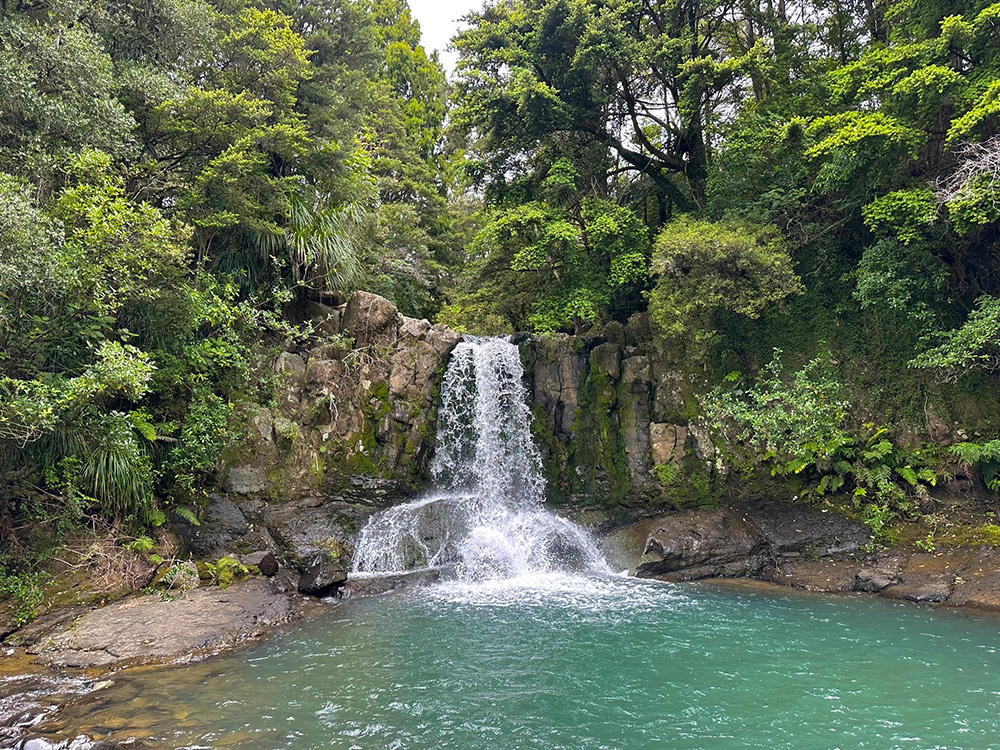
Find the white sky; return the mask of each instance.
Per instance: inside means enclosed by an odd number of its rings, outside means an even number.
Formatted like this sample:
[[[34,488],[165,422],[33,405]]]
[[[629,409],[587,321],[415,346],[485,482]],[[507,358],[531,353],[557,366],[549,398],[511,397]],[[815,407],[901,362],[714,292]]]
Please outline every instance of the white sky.
[[[446,49],[449,41],[459,28],[458,19],[472,10],[477,10],[482,7],[482,0],[409,0],[409,4],[414,17],[419,21],[422,34],[422,43],[428,53],[435,49],[439,52],[442,63],[449,74],[453,71],[457,57],[455,53]]]

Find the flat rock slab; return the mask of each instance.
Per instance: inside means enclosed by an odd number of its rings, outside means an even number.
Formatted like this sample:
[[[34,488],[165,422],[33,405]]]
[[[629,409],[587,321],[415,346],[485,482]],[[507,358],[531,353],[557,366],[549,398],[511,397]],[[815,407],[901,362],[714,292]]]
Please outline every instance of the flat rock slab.
[[[293,602],[268,580],[252,579],[234,585],[224,590],[215,587],[191,590],[173,600],[163,600],[157,595],[143,595],[88,612],[67,626],[60,626],[28,646],[28,652],[36,654],[38,663],[55,667],[108,669],[145,663],[177,660],[206,651],[222,649],[259,635],[271,626],[289,620],[295,613]]]
[[[849,560],[785,560],[769,579],[772,582],[816,592],[848,592],[856,590],[856,580],[859,563]]]

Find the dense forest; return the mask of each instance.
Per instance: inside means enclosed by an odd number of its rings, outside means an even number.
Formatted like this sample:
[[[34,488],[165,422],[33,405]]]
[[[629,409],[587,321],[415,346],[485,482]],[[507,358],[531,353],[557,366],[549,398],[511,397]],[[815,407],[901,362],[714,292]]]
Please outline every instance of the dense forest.
[[[468,332],[586,333],[647,310],[658,343],[691,373],[707,419],[731,444],[731,461],[809,480],[812,493],[851,492],[876,525],[934,484],[948,461],[972,465],[992,488],[1000,487],[1000,213],[1000,3],[933,0],[518,0],[485,4],[453,41],[460,57],[453,81],[425,49],[405,0],[311,0],[307,3],[221,0],[2,0],[0,19],[0,567],[13,573],[39,545],[85,523],[136,533],[176,515],[193,519],[224,444],[240,438],[240,414],[270,397],[259,351],[310,338],[309,304],[342,302],[356,288],[384,295],[409,316],[430,318]],[[952,452],[925,444],[948,435]]]

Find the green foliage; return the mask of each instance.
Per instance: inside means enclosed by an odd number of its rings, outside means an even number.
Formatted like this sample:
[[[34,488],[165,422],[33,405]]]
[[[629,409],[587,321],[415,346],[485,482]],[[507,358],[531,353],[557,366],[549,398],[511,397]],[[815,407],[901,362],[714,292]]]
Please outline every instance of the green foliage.
[[[153,539],[147,536],[143,535],[132,540],[124,545],[128,549],[136,554],[145,555],[150,553],[155,547],[155,543]]]
[[[660,277],[650,296],[650,317],[661,335],[684,342],[691,354],[703,353],[716,328],[716,317],[724,311],[754,319],[789,296],[801,293],[802,285],[794,270],[783,238],[772,228],[727,222],[715,223],[684,218],[675,221],[663,229],[656,241],[652,268]]]
[[[949,447],[949,452],[967,467],[974,467],[982,478],[987,488],[995,492],[1000,492],[1000,440],[991,440],[983,443],[967,442],[958,443]]]
[[[446,89],[443,68],[420,45],[419,31],[404,1],[219,5],[197,0],[155,0],[141,5],[94,3],[6,4],[0,18],[0,473],[11,479],[0,495],[0,524],[5,530],[28,512],[64,523],[102,514],[136,526],[162,523],[169,511],[196,520],[190,505],[212,481],[222,447],[242,434],[233,412],[246,413],[271,395],[252,382],[255,364],[272,342],[301,337],[283,316],[308,298],[336,303],[360,285],[381,285],[410,313],[433,314],[476,203],[448,200],[465,192],[453,159],[457,145],[444,140]],[[36,488],[55,498],[40,511],[22,497]]]
[[[80,470],[81,487],[86,493],[100,503],[105,511],[119,517],[147,520],[151,509],[153,476],[152,467],[148,452],[140,441],[144,439],[136,427],[134,414],[112,412],[99,420]]]
[[[198,563],[200,577],[208,580],[223,589],[252,576],[250,569],[231,556],[224,556],[215,562],[204,561]]]
[[[885,543],[891,524],[896,514],[889,504],[869,503],[862,508],[861,519],[869,529],[872,535],[871,539],[865,547],[867,551],[873,551]]]
[[[979,298],[976,307],[962,326],[949,332],[929,336],[924,340],[928,346],[927,350],[915,357],[911,363],[912,367],[935,370],[947,379],[956,380],[975,370],[995,371],[1000,365],[1000,297],[984,296]]]
[[[921,132],[906,125],[898,119],[881,112],[848,112],[819,118],[809,126],[807,133],[819,141],[805,152],[807,156],[820,160],[822,164],[816,176],[816,188],[824,192],[850,192],[872,189],[883,184],[899,173],[907,158],[915,157],[925,138]]]
[[[935,552],[937,548],[935,540],[935,534],[934,530],[930,530],[924,539],[918,540],[914,543],[921,551],[931,553]]]
[[[178,440],[171,449],[164,464],[164,469],[172,478],[171,496],[176,500],[197,496],[197,487],[203,484],[215,470],[218,459],[230,436],[228,428],[233,415],[233,407],[216,394],[201,389],[194,392]],[[176,507],[175,512],[182,513],[182,509]]]
[[[671,486],[678,478],[680,471],[676,465],[669,463],[655,465],[653,469],[653,473],[662,486]]]
[[[648,270],[649,242],[646,230],[633,211],[608,201],[582,197],[575,185],[580,173],[565,158],[552,165],[541,189],[549,199],[530,201],[492,212],[471,244],[470,251],[477,260],[469,266],[466,286],[472,289],[456,298],[457,307],[447,311],[444,320],[467,317],[479,331],[506,326],[544,332],[581,329],[610,318],[613,306],[624,304],[644,284]]]
[[[851,430],[846,423],[850,405],[833,372],[829,355],[811,361],[789,378],[784,375],[779,351],[750,387],[743,386],[737,373],[704,397],[703,408],[718,435],[747,472],[756,464],[768,465],[772,475],[804,477],[810,494],[850,493],[876,534],[892,515],[912,513],[915,499],[927,495],[927,487],[937,483],[929,461],[919,452],[892,443],[887,428],[866,424],[862,430]]]
[[[772,360],[757,376],[754,383],[748,387],[738,373],[732,373],[726,380],[703,399],[702,404],[717,430],[734,446],[749,441],[762,461],[777,459],[778,465],[775,470],[780,473],[799,473],[811,463],[811,458],[818,456],[828,457],[840,447],[840,429],[846,418],[849,405],[842,386],[836,379],[829,356],[814,359],[788,379],[785,374],[780,351],[776,350]]]
[[[35,618],[38,608],[44,602],[44,595],[42,589],[42,584],[46,577],[44,573],[36,571],[27,571],[17,566],[7,557],[0,557],[0,601],[7,600],[13,605],[13,627],[21,627]]]
[[[938,218],[938,203],[933,193],[927,188],[894,191],[865,206],[862,213],[866,224],[876,235],[895,238],[904,245],[909,245],[923,238],[928,228],[932,226]]]
[[[854,295],[864,308],[887,309],[909,318],[923,327],[936,322],[948,276],[947,266],[930,251],[925,243],[908,244],[897,239],[883,239],[865,249],[856,272],[857,284]]]

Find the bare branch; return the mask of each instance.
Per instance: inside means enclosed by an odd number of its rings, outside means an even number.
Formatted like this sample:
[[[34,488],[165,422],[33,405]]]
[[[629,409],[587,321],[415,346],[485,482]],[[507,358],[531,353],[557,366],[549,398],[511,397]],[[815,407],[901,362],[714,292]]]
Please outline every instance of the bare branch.
[[[936,198],[943,203],[950,202],[958,198],[970,196],[975,187],[985,187],[994,194],[994,205],[1000,207],[1000,134],[982,143],[968,143],[963,145],[958,152],[959,165],[951,174],[938,179],[936,186]]]

